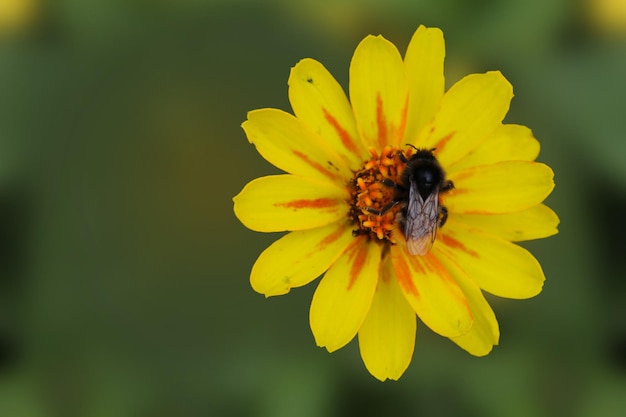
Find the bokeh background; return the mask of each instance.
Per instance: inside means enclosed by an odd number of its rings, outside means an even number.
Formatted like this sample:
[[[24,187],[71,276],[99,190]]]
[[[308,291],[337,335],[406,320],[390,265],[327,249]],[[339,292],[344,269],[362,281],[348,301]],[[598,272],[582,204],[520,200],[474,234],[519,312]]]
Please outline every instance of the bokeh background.
[[[407,0],[251,1],[1,0],[0,5],[0,415],[10,417],[79,416],[409,416],[626,416],[626,112],[626,2],[622,0],[479,0],[411,1]],[[561,216],[560,235],[526,244],[542,263],[547,279],[542,295],[521,302],[490,297],[501,327],[501,344],[486,358],[475,358],[420,325],[413,363],[399,382],[380,383],[367,373],[354,342],[332,355],[315,346],[308,324],[308,307],[315,285],[292,291],[288,296],[268,299],[251,291],[248,272],[259,253],[278,236],[247,231],[232,214],[232,197],[252,178],[278,172],[257,154],[240,128],[248,110],[264,107],[289,108],[286,85],[290,68],[303,57],[317,58],[346,86],[350,58],[357,43],[367,34],[383,34],[403,51],[418,24],[442,27],[447,41],[446,73],[448,86],[468,73],[500,69],[514,86],[516,94],[506,121],[530,126],[543,145],[540,160],[554,167],[557,186],[547,203]]]

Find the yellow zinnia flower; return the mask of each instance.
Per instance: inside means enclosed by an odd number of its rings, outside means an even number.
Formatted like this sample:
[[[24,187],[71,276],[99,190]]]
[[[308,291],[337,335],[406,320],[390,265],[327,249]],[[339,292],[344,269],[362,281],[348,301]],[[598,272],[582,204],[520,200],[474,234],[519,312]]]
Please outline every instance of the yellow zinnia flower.
[[[234,199],[234,213],[247,228],[262,232],[290,231],[266,249],[253,266],[250,279],[253,289],[267,296],[280,295],[307,284],[323,274],[310,305],[310,325],[317,344],[332,352],[346,345],[358,334],[360,353],[369,372],[379,380],[398,379],[408,367],[414,351],[417,316],[431,330],[451,340],[474,356],[486,355],[499,340],[498,322],[482,291],[502,297],[524,299],[539,294],[545,277],[538,262],[527,250],[511,242],[542,238],[557,233],[558,217],[542,203],[554,187],[552,169],[535,161],[540,146],[527,127],[502,123],[513,95],[510,84],[499,71],[466,76],[444,93],[443,63],[445,52],[443,33],[437,28],[418,27],[403,59],[395,46],[381,36],[367,36],[358,46],[350,63],[349,101],[341,87],[321,63],[305,58],[292,68],[289,80],[289,97],[295,116],[275,108],[251,111],[242,128],[262,156],[287,174],[262,177],[249,182]],[[413,192],[409,198],[430,200],[431,225],[414,220],[413,226],[433,229],[434,243],[426,242],[420,256],[410,253],[405,237],[406,199],[400,198],[410,186],[403,172],[418,148],[428,155],[430,150],[454,187],[431,188],[422,197]],[[447,207],[447,222],[442,211],[439,207]]]

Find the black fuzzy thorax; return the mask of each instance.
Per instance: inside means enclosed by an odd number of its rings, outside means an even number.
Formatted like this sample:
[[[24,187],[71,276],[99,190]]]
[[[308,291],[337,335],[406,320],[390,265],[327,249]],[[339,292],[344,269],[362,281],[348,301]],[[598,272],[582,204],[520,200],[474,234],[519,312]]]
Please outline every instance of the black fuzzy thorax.
[[[401,176],[401,181],[403,186],[409,189],[412,182],[416,184],[422,199],[426,200],[430,194],[439,189],[443,184],[445,176],[444,172],[431,150],[418,150],[415,154],[411,156]]]

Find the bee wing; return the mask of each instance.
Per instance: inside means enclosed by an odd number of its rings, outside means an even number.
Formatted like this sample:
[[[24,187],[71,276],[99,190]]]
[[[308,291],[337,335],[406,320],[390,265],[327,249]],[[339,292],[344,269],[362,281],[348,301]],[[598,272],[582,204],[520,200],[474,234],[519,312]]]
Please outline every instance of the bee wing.
[[[438,218],[438,192],[434,190],[424,201],[420,194],[416,182],[411,182],[409,192],[409,199],[407,209],[404,231],[408,249],[410,254],[423,256],[430,250],[435,240]]]

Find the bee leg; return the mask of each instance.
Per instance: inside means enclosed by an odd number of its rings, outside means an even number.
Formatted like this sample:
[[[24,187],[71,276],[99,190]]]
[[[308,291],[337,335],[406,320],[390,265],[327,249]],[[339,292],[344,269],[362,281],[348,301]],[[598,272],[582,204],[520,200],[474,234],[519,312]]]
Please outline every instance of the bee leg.
[[[441,227],[446,223],[448,216],[448,212],[447,208],[443,206],[439,206],[439,213],[438,226]]]
[[[384,214],[397,204],[399,203],[399,201],[393,200],[381,209],[380,210],[369,207],[364,207],[363,209],[372,214],[380,216]]]
[[[440,188],[440,192],[445,192],[451,190],[455,188],[453,182],[449,180],[448,180],[444,182]]]
[[[393,181],[387,178],[388,179],[383,179],[381,182],[383,185],[389,188],[393,188],[397,190],[406,191],[406,189],[403,185],[396,183]]]

